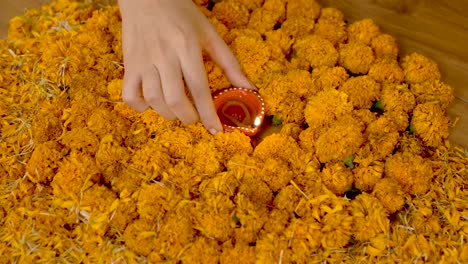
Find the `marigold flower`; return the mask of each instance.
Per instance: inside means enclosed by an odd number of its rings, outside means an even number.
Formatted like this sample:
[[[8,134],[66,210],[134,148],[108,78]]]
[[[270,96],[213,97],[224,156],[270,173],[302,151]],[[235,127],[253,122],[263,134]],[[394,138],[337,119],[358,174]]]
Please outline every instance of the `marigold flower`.
[[[338,52],[335,48],[331,42],[319,36],[315,35],[308,35],[296,41],[293,46],[293,50],[294,54],[299,57],[304,58],[309,62],[312,67],[326,66],[333,67],[337,63],[339,56]]]
[[[343,92],[348,95],[348,100],[352,103],[354,107],[359,109],[363,108],[368,109],[372,106],[373,102],[377,97],[380,93],[380,84],[375,81],[369,76],[360,76],[356,77],[352,77],[346,81],[340,86],[338,90]]]
[[[301,195],[299,191],[292,185],[288,185],[280,190],[278,194],[275,196],[274,200],[274,204],[279,210],[286,211],[292,213],[295,209],[301,197]]]
[[[372,19],[363,19],[358,21],[357,21],[349,25],[347,30],[348,32],[348,41],[349,43],[356,42],[360,42],[367,45],[371,44],[371,41],[380,34],[380,30],[378,26],[376,25]]]
[[[353,236],[356,240],[361,241],[366,241],[375,237],[382,233],[386,235],[389,231],[389,227],[390,223],[387,217],[385,209],[378,199],[366,193],[364,193],[357,196],[351,203],[351,210],[353,217],[354,221],[353,230]]]
[[[289,225],[290,221],[290,214],[291,213],[286,210],[278,209],[275,208],[269,212],[268,217],[266,217],[266,221],[264,225],[263,224],[262,232],[263,234],[267,234],[272,233],[279,234],[283,233],[287,226]]]
[[[291,257],[291,261],[294,261],[298,263],[306,263],[312,253],[319,248],[321,244],[322,234],[322,227],[316,220],[308,218],[310,219],[293,219],[290,224],[285,230],[284,235],[289,238],[289,242],[292,253]]]
[[[264,2],[264,0],[231,0],[237,2],[245,6],[250,10],[254,10],[262,6]]]
[[[331,161],[340,161],[351,155],[355,154],[364,142],[364,138],[359,126],[353,123],[342,122],[342,123],[335,124],[329,129],[319,136],[315,143],[316,154],[320,161],[324,163]]]
[[[270,234],[265,235],[261,237],[257,240],[255,249],[256,257],[256,263],[276,263],[280,258],[282,262],[289,263],[291,262],[292,254],[291,249],[289,249],[288,244],[289,238],[284,235]]]
[[[59,144],[54,141],[49,141],[36,146],[26,166],[26,170],[28,174],[29,179],[33,182],[38,183],[46,183],[51,181],[54,177],[59,167],[60,161],[65,155],[65,152]]]
[[[280,0],[266,0],[262,7],[254,10],[251,15],[247,27],[253,29],[257,30],[259,33],[264,34],[268,31],[273,30],[275,25],[282,20],[284,20],[285,13],[286,11],[284,7],[284,1]]]
[[[216,19],[220,21],[229,29],[240,27],[247,25],[250,15],[249,10],[243,5],[236,1],[227,0],[229,1],[223,1],[216,3],[212,10],[212,14]]]
[[[331,191],[337,195],[342,195],[352,187],[353,179],[353,175],[351,171],[341,162],[328,165],[324,168],[320,175],[323,184]]]
[[[388,34],[379,34],[371,39],[370,46],[373,48],[376,58],[388,59],[393,61],[397,59],[399,50],[398,51],[398,46],[394,37]]]
[[[270,59],[271,55],[271,51],[268,46],[268,44],[261,40],[252,37],[246,36],[240,36],[235,39],[231,45],[231,47],[245,73],[250,80],[255,84],[260,81],[263,70],[262,68]]]
[[[312,19],[316,19],[320,15],[321,5],[317,2],[319,1],[311,0],[313,1],[305,0],[297,0],[293,1],[287,1],[286,10],[286,14],[287,18],[294,17],[304,17]]]
[[[321,243],[322,247],[331,249],[336,248],[340,248],[346,245],[349,241],[351,237],[353,225],[353,218],[347,210],[343,210],[337,212],[326,214],[321,222],[322,226],[322,236]]]
[[[235,246],[233,246],[229,243],[223,244],[222,252],[220,258],[220,263],[223,264],[235,263],[236,262],[250,264],[254,264],[256,260],[255,252],[255,248],[244,243],[240,243],[236,241]]]
[[[393,111],[410,113],[414,108],[416,106],[416,102],[414,94],[409,90],[406,84],[399,85],[391,84],[385,84],[382,88],[382,92],[380,98],[380,100],[383,106],[385,111]]]
[[[422,104],[419,104],[414,108],[411,124],[413,127],[417,136],[422,139],[425,145],[435,147],[443,145],[444,140],[448,138],[449,134],[450,120],[444,113],[444,110],[437,105],[432,103],[426,103]]]
[[[294,39],[299,39],[310,34],[312,34],[315,26],[315,21],[311,18],[292,16],[293,17],[288,17],[281,25],[281,29],[284,33],[285,34],[293,38]]]
[[[437,104],[442,110],[446,111],[454,99],[454,92],[452,87],[438,80],[433,81],[426,81],[421,83],[417,83],[410,85],[410,91],[415,95],[417,104],[430,103]]]
[[[433,174],[431,164],[419,156],[415,156],[408,153],[398,153],[386,159],[385,166],[385,173],[387,177],[390,177],[398,181],[404,191],[410,194],[418,195],[426,193],[430,186]]]
[[[325,90],[335,89],[343,84],[347,80],[349,76],[345,68],[340,66],[332,67],[322,66],[324,67],[320,67],[314,68],[312,72],[312,76],[314,83],[313,87],[314,87],[312,95],[313,95],[320,91]]]
[[[376,183],[372,193],[376,197],[377,197],[386,209],[389,215],[396,212],[402,208],[405,203],[404,193],[401,187],[398,182],[394,179],[385,177],[380,180]]]
[[[368,74],[368,76],[374,78],[377,82],[382,83],[393,83],[398,84],[404,82],[404,75],[403,71],[397,61],[393,59],[377,59],[370,67]]]
[[[330,20],[320,18],[316,24],[315,25],[314,33],[319,36],[330,41],[335,46],[339,44],[344,43],[347,39],[347,32],[344,23],[339,23],[333,22]]]
[[[441,80],[441,74],[436,63],[431,59],[424,56],[418,53],[414,52],[404,57],[401,65],[403,69],[405,76],[406,81],[411,84],[416,83],[420,83],[425,81],[434,80]]]
[[[337,91],[333,89],[320,92],[316,95],[309,98],[304,111],[305,120],[309,127],[317,128],[324,127],[328,127],[334,121],[339,117],[343,115],[351,112],[353,108],[352,104],[348,100],[348,96],[343,92]]]
[[[369,46],[359,42],[349,42],[348,44],[344,44],[340,45],[339,50],[339,65],[342,66],[351,72],[355,74],[366,74],[369,70],[375,59],[375,57],[372,48]]]
[[[353,170],[354,180],[354,186],[358,189],[362,191],[369,191],[373,190],[376,183],[382,178],[384,171],[384,163],[380,161],[374,161],[369,164],[360,164]]]
[[[146,219],[137,219],[129,224],[125,230],[123,234],[124,241],[126,246],[136,253],[140,255],[147,256],[158,247],[157,234],[157,223]]]

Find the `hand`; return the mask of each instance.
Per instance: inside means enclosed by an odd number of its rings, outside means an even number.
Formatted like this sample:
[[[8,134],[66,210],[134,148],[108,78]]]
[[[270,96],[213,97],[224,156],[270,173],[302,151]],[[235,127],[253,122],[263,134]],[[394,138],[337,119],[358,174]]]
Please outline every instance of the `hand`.
[[[136,110],[141,112],[151,107],[163,117],[171,120],[177,118],[183,122],[190,124],[195,122],[200,118],[206,128],[214,135],[223,129],[215,110],[210,91],[202,56],[202,49],[206,50],[210,56],[224,71],[233,86],[255,89],[242,72],[236,58],[208,20],[191,0],[119,0],[122,17],[122,36],[125,73],[122,91],[123,100]],[[193,98],[196,108],[192,104],[184,90],[184,79]]]

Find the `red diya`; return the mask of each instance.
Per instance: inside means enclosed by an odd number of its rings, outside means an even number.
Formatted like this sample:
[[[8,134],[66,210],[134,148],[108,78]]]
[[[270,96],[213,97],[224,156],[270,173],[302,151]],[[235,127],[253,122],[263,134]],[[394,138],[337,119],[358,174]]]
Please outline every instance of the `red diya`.
[[[256,91],[244,88],[228,88],[220,91],[214,95],[214,100],[215,108],[225,131],[231,131],[238,129],[248,136],[253,136],[258,133],[263,122],[265,114],[264,107],[264,103],[262,98]]]

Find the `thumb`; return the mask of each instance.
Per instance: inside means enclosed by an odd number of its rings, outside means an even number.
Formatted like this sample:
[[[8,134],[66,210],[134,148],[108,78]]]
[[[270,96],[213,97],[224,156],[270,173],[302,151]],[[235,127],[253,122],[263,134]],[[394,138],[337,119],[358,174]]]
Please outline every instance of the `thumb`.
[[[255,86],[245,75],[242,71],[238,61],[230,49],[211,24],[210,23],[207,32],[207,42],[204,47],[210,56],[213,61],[222,69],[233,86],[243,88],[251,89],[256,90]]]

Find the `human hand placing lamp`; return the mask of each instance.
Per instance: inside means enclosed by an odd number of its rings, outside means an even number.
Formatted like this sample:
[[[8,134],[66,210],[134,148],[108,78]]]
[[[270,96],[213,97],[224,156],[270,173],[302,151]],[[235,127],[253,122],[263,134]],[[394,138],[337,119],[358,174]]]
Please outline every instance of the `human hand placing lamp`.
[[[207,51],[211,58],[221,67],[233,86],[251,89],[255,89],[242,72],[237,60],[229,48],[208,20],[191,0],[118,0],[122,17],[122,36],[125,71],[122,93],[123,100],[140,113],[150,107],[166,119],[178,119],[187,124],[194,123],[200,119],[206,128],[213,134],[224,130],[214,106],[202,57],[202,50]],[[192,96],[195,107],[185,93],[184,79]]]

